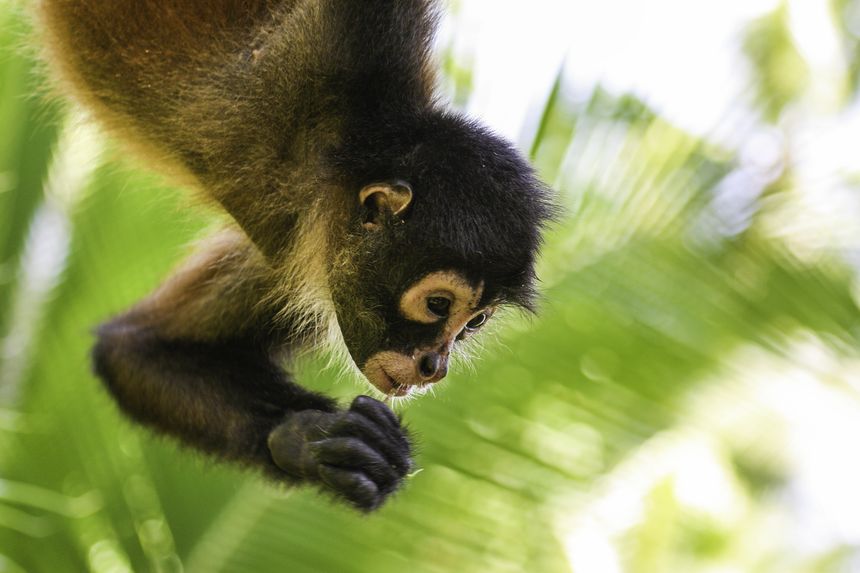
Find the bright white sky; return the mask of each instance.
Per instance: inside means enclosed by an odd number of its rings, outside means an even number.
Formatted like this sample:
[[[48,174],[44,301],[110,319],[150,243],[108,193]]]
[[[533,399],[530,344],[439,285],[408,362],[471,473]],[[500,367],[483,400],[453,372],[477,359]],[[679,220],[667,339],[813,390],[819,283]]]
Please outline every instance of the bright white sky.
[[[564,61],[574,88],[586,95],[597,82],[614,93],[633,91],[680,126],[699,134],[712,131],[729,110],[737,108],[738,94],[745,85],[744,63],[739,54],[739,36],[746,23],[778,7],[778,0],[718,0],[702,1],[676,0],[532,0],[528,3],[492,0],[463,0],[455,35],[457,52],[474,56],[475,89],[469,110],[509,137],[518,138],[528,107],[543,96]],[[790,2],[795,37],[806,58],[826,68],[839,58],[827,10],[828,3],[821,0],[794,0]]]

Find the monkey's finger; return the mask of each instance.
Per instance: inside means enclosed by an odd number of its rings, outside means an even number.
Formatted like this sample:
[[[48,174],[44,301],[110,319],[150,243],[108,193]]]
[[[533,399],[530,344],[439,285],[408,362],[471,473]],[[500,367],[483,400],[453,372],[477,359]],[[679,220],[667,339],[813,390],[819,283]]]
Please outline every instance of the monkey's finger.
[[[289,424],[281,424],[270,433],[267,443],[272,460],[280,469],[292,476],[306,479],[315,475],[315,464],[304,449],[304,442],[297,434],[295,429]]]
[[[405,475],[411,468],[410,446],[403,436],[401,431],[393,433],[375,423],[360,413],[350,411],[345,413],[330,429],[329,435],[333,437],[358,437],[375,449],[380,451],[390,465],[401,475]]]
[[[399,477],[384,458],[379,453],[362,441],[356,438],[334,438],[320,441],[309,445],[310,450],[320,464],[361,471],[369,476],[381,490],[387,489],[396,483]]]
[[[378,487],[366,476],[359,472],[324,465],[319,468],[320,478],[325,485],[363,511],[370,511],[376,508],[382,501]]]
[[[350,407],[350,411],[359,412],[377,423],[394,431],[401,432],[401,422],[391,410],[388,406],[381,402],[368,396],[360,395],[354,399]]]

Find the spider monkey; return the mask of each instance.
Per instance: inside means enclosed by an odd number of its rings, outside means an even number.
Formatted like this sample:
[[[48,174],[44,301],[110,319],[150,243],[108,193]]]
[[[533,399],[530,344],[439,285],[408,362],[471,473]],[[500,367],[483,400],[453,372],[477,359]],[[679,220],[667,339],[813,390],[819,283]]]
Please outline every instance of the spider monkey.
[[[216,457],[258,469],[282,483],[313,483],[365,512],[378,508],[402,483],[412,464],[412,443],[399,418],[381,401],[360,395],[344,410],[330,398],[299,387],[281,364],[299,349],[317,347],[333,340],[345,346],[355,365],[381,394],[399,398],[443,379],[455,344],[479,330],[501,304],[532,309],[535,297],[534,263],[543,229],[555,212],[550,194],[518,151],[475,121],[446,109],[437,99],[431,45],[440,10],[435,0],[40,0],[36,7],[48,62],[61,89],[89,109],[104,126],[151,160],[161,170],[177,176],[228,213],[235,224],[209,239],[160,287],[128,311],[98,327],[93,368],[123,411],[136,421]]]

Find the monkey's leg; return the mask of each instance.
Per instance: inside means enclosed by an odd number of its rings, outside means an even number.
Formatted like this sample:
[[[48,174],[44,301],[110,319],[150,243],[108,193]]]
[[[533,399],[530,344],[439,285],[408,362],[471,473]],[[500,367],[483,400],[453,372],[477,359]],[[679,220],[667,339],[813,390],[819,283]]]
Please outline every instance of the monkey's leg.
[[[277,480],[315,482],[364,510],[376,509],[400,484],[410,465],[410,446],[397,418],[380,402],[363,396],[356,399],[348,411],[339,411],[332,399],[300,388],[277,363],[277,350],[287,341],[302,335],[273,327],[272,311],[259,306],[266,293],[268,269],[248,240],[237,234],[226,234],[207,245],[157,291],[128,312],[101,326],[94,352],[95,369],[126,414],[138,421],[212,455],[260,469]]]

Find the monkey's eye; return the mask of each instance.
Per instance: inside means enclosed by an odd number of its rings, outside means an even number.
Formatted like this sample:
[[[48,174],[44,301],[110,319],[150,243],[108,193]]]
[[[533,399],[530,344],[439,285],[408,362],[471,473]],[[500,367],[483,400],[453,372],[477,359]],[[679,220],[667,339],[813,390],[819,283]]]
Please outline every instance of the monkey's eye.
[[[488,318],[488,314],[486,312],[482,312],[474,317],[467,323],[465,328],[468,330],[475,330],[479,328],[485,324]]]
[[[445,297],[436,296],[427,298],[427,308],[431,313],[440,318],[446,318],[450,312],[451,301]]]

